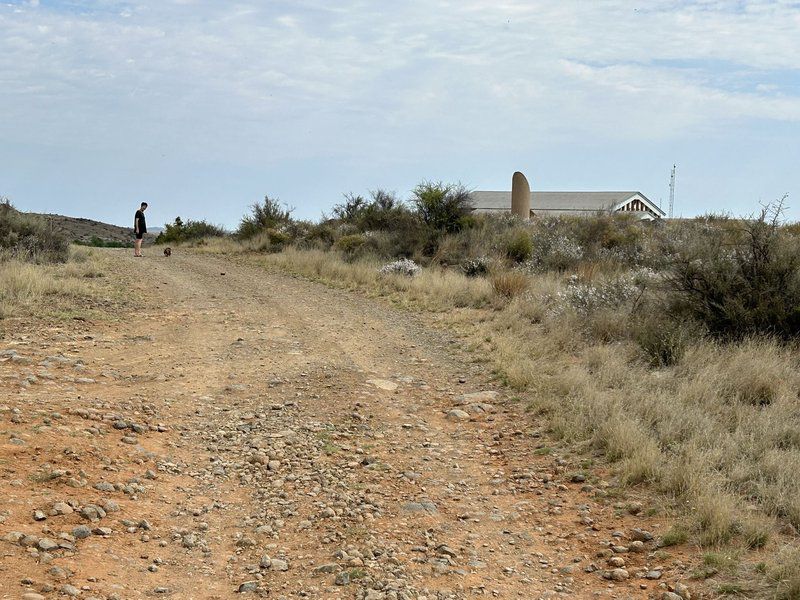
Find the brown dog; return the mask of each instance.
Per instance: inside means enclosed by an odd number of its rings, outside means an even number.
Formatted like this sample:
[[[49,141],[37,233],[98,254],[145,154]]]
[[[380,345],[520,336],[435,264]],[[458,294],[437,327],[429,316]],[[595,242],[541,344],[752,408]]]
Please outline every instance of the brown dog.
[[[165,257],[170,257],[172,252],[170,247],[166,247],[163,252]]]

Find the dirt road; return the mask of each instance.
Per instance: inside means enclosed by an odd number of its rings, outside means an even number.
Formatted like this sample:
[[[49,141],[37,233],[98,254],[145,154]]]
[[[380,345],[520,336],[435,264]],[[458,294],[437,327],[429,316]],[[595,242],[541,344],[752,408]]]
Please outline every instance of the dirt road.
[[[137,313],[44,328],[21,324],[0,343],[0,495],[0,557],[0,598],[34,598],[66,595],[87,598],[233,598],[238,594],[275,598],[442,599],[449,598],[658,597],[683,575],[680,557],[657,551],[648,531],[658,535],[665,523],[605,497],[599,475],[550,450],[537,422],[500,389],[493,388],[457,342],[413,316],[377,302],[301,280],[268,273],[245,263],[188,254],[135,260],[124,252],[113,252],[109,276],[129,279],[142,299]]]

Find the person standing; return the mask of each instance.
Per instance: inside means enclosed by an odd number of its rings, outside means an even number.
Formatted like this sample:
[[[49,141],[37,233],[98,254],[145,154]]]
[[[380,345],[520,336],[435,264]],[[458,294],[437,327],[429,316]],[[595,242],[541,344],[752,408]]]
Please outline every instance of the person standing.
[[[147,202],[142,202],[139,209],[136,211],[134,219],[134,231],[135,237],[134,250],[134,257],[142,257],[141,248],[143,237],[147,230],[145,217],[144,213],[148,206]]]

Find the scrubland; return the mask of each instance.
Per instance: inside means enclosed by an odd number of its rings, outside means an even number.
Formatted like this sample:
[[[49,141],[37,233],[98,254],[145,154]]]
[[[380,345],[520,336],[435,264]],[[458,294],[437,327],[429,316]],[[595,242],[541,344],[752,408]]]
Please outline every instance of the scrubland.
[[[531,419],[545,421],[553,439],[594,461],[607,462],[613,473],[611,496],[642,488],[654,497],[650,509],[674,515],[676,524],[664,544],[694,544],[705,553],[707,567],[695,575],[720,582],[718,592],[790,599],[800,597],[800,399],[800,355],[796,343],[800,330],[800,240],[796,226],[782,224],[779,202],[748,219],[715,216],[665,223],[643,223],[630,216],[520,221],[510,218],[455,214],[453,227],[432,226],[419,211],[379,196],[371,201],[348,199],[317,225],[292,221],[287,214],[252,235],[201,240],[197,251],[244,254],[267,267],[388,298],[399,305],[430,312],[460,332],[475,361],[481,362],[528,407]],[[386,266],[399,259],[413,259],[421,268],[417,274],[400,265]]]
[[[77,307],[98,294],[94,280],[103,277],[103,257],[94,250],[70,245],[64,237],[60,235],[43,219],[19,213],[5,201],[0,206],[0,319],[14,317],[72,315]]]

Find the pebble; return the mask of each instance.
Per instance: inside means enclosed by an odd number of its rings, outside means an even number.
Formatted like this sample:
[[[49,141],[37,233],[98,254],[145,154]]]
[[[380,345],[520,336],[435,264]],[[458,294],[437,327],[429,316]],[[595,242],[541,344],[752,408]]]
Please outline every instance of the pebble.
[[[60,588],[61,593],[72,597],[76,597],[81,595],[81,591],[77,588],[69,584],[65,584]]]
[[[452,409],[447,412],[446,418],[451,421],[457,422],[470,421],[470,415],[466,411],[459,409]]]

